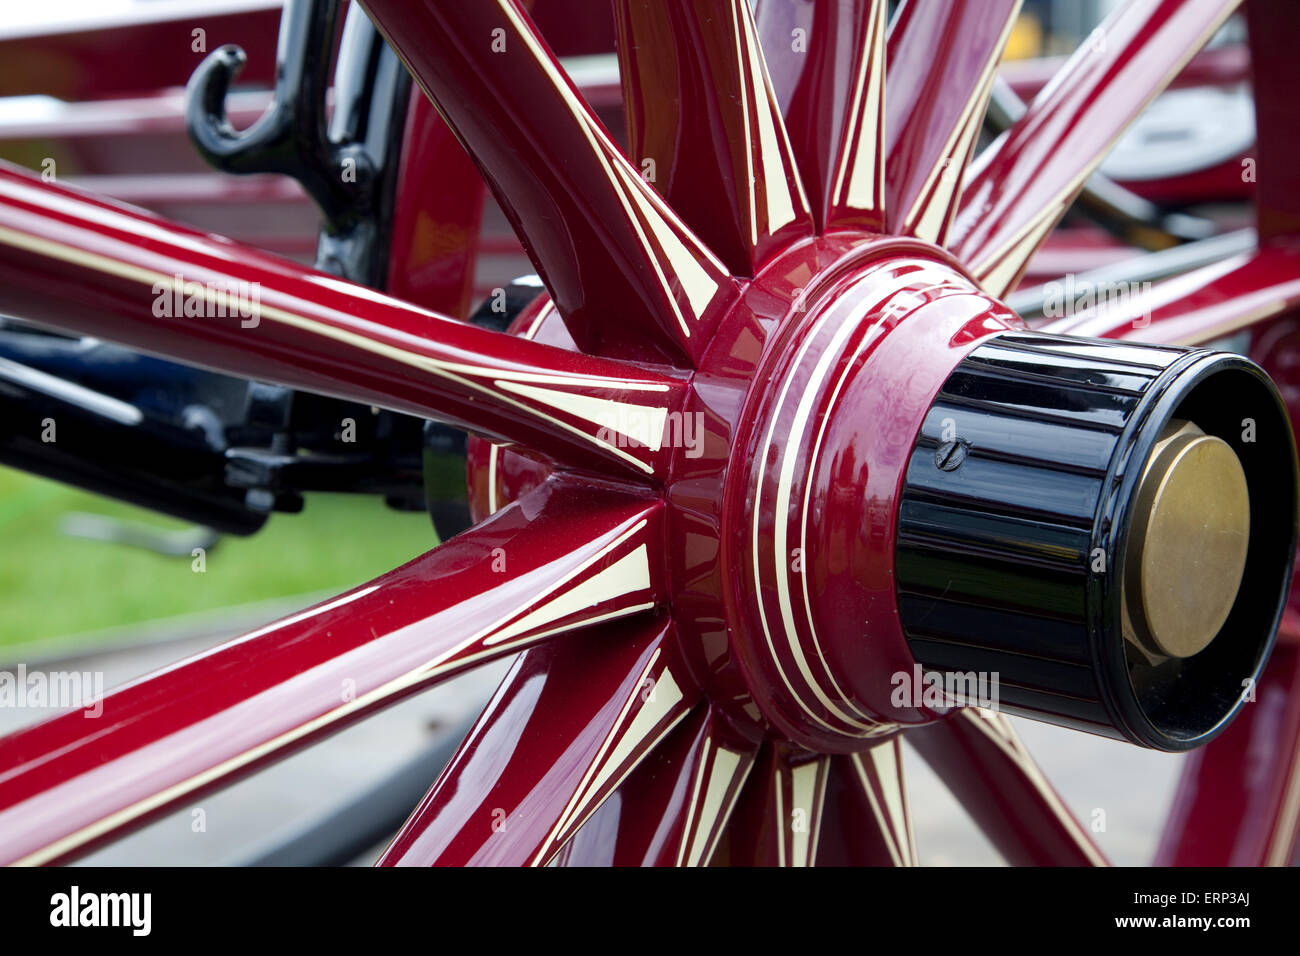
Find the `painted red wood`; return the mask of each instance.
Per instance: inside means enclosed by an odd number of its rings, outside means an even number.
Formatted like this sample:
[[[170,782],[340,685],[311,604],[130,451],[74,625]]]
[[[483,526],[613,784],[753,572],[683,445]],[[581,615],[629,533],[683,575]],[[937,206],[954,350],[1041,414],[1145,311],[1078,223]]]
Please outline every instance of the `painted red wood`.
[[[84,6],[75,20],[64,15],[57,29],[6,26],[0,22],[0,96],[44,94],[74,101],[154,91],[167,87],[181,87],[208,53],[227,43],[240,44],[250,56],[242,81],[269,86],[273,80],[281,0],[243,0],[236,5],[205,0],[175,0],[166,4],[135,4],[131,11],[89,12]]]
[[[566,846],[556,861],[566,866],[707,866],[753,765],[755,747],[728,727],[724,718],[710,707],[700,706],[673,731],[669,737],[632,772]]]
[[[1002,716],[963,707],[946,720],[908,732],[908,740],[930,764],[1001,853],[1012,865],[1060,865],[1083,866],[1105,865],[1105,859],[1047,781],[1013,731],[1009,722]]]
[[[747,779],[723,845],[719,850],[723,862],[735,866],[811,866],[815,862],[822,833],[823,811],[831,758],[774,744],[763,749]]]
[[[1300,250],[1279,244],[1250,255],[1237,257],[1156,284],[1148,290],[1124,288],[1104,291],[1106,302],[1049,323],[1043,330],[1099,338],[1114,338],[1166,344],[1197,345],[1228,336],[1278,316],[1300,305]]]
[[[1014,286],[1030,258],[1113,143],[1144,106],[1170,82],[1238,4],[1238,0],[1135,0],[1118,8],[1080,48],[1030,106],[1027,114],[977,158],[967,179],[949,245],[993,295],[1001,295]]]
[[[1300,6],[1280,0],[1250,0],[1244,7],[1251,48],[1251,76],[1256,118],[1257,156],[1241,171],[1242,177],[1254,183],[1256,218],[1262,244],[1293,240],[1300,235],[1300,165],[1294,161],[1300,146],[1300,99],[1295,94],[1300,67],[1297,63],[1295,44],[1300,34]]]
[[[885,0],[834,0],[814,3],[810,0],[762,0],[756,7],[757,23],[802,178],[819,229],[848,228],[883,231],[885,200],[883,179]]]
[[[546,863],[621,782],[688,712],[698,695],[673,651],[672,623],[661,619],[606,626],[521,656],[455,757],[383,855],[380,865],[513,865]]]
[[[9,859],[60,860],[462,667],[529,645],[462,750],[386,853],[385,863],[687,862],[786,863],[913,862],[897,738],[904,727],[1013,862],[1104,863],[1001,719],[894,707],[889,676],[912,665],[898,620],[892,558],[898,494],[917,426],[949,370],[980,341],[1018,322],[995,297],[1011,284],[1106,147],[1233,5],[1225,0],[1138,0],[1114,17],[975,167],[949,253],[919,238],[942,239],[952,204],[934,170],[961,168],[1013,2],[971,12],[909,2],[891,40],[890,126],[881,124],[882,2],[763,0],[755,31],[740,0],[710,19],[687,5],[620,0],[634,162],[625,159],[513,0],[457,4],[364,0],[447,121],[419,97],[413,104],[389,284],[414,305],[24,174],[0,168],[0,309],[200,365],[463,424],[492,439],[471,454],[477,528],[369,585],[110,695],[101,725],[73,713],[0,741],[0,846]],[[1202,852],[1179,835],[1238,804],[1257,808],[1258,820],[1215,832],[1205,858],[1280,859],[1294,840],[1294,684],[1275,660],[1265,708],[1248,711],[1247,746],[1205,751],[1166,842]],[[1296,304],[1297,262],[1284,246],[1291,200],[1264,189],[1263,252],[1156,289],[1149,336],[1206,339]],[[479,199],[467,158],[448,159],[453,134],[487,180],[549,287],[516,336],[484,332],[447,317],[462,313]],[[155,312],[175,276],[201,287],[200,304],[228,303],[227,283],[258,283],[258,320]],[[1111,310],[1075,321],[1095,334],[1131,334],[1135,316]],[[662,187],[682,217],[641,178],[637,152],[669,156]],[[882,238],[883,129],[889,136],[891,227],[913,238]],[[1280,753],[1259,785],[1242,769],[1262,740]],[[1263,42],[1256,77],[1279,77],[1278,45]],[[1272,94],[1262,99],[1261,122],[1277,123],[1290,107]],[[1275,165],[1289,138],[1264,136],[1260,156]],[[575,44],[607,43],[603,18]],[[1210,800],[1209,773],[1233,775]],[[795,216],[771,216],[783,193]]]
[[[707,5],[646,0],[616,0],[621,72],[624,86],[630,158],[668,203],[736,275],[750,275],[778,249],[813,234],[812,216],[770,82],[747,0],[723,0]]]
[[[904,780],[902,739],[896,736],[862,753],[832,758],[823,807],[816,865],[821,866],[915,866],[919,864]]]
[[[583,102],[523,12],[512,0],[491,0],[459,5],[414,4],[401,0],[364,0],[364,6],[469,150],[537,268],[581,348],[624,357],[698,360],[720,315],[733,298],[734,284],[724,267],[644,181]]]
[[[339,597],[241,637],[106,695],[98,716],[77,710],[0,739],[0,862],[58,862],[145,822],[180,801],[229,781],[460,671],[589,623],[647,610],[664,598],[663,579],[645,549],[656,536],[660,507],[653,501],[555,481],[428,554]]]
[[[484,330],[230,241],[168,224],[140,211],[98,200],[0,165],[0,310],[236,375],[257,378],[463,425],[474,431],[529,444],[578,464],[624,474],[653,475],[666,465],[667,451],[624,439],[649,438],[654,422],[683,399],[684,381],[673,374],[555,348]],[[176,315],[191,300],[201,315]]]
[[[472,296],[481,235],[485,189],[474,165],[426,96],[418,89],[413,89],[407,116],[398,178],[394,186],[398,201],[394,204],[386,291],[401,299],[456,318],[467,318],[473,305]]]
[[[1300,821],[1300,650],[1295,617],[1285,623],[1262,678],[1255,689],[1255,699],[1220,737],[1187,757],[1154,862],[1162,866],[1293,866],[1297,849],[1297,825]]]
[[[888,222],[891,233],[914,235],[943,245],[961,190],[962,176],[975,146],[998,63],[1021,6],[1021,0],[995,0],[978,3],[937,4],[908,0],[901,8],[889,34],[885,137]]]

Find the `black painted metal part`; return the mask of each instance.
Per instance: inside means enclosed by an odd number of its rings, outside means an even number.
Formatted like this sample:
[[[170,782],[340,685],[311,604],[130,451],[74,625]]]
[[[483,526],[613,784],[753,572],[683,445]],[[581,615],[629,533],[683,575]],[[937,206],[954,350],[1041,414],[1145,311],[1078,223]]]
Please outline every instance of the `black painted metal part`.
[[[277,172],[296,179],[318,205],[324,218],[317,254],[317,268],[378,289],[385,285],[389,231],[403,130],[411,89],[409,73],[358,5],[349,7],[340,40],[338,33],[339,0],[287,0],[282,16],[277,57],[275,95],[271,109],[247,130],[236,131],[228,119],[224,99],[246,59],[238,46],[223,46],[204,59],[189,82],[186,123],[197,150],[216,168],[235,174]],[[326,97],[336,40],[339,48],[333,83],[334,109],[327,121]]]
[[[998,335],[974,350],[949,376],[927,415],[911,457],[898,512],[897,587],[902,622],[915,658],[929,672],[998,675],[999,709],[1168,751],[1190,750],[1222,730],[1249,694],[1271,648],[1291,580],[1296,544],[1296,452],[1290,424],[1276,388],[1259,368],[1239,355],[1018,332]],[[1228,443],[1239,459],[1249,488],[1250,540],[1236,600],[1222,628],[1206,649],[1187,657],[1151,658],[1122,636],[1121,595],[1139,481],[1166,424],[1184,419]],[[955,440],[967,445],[959,466],[945,470],[940,449]]]

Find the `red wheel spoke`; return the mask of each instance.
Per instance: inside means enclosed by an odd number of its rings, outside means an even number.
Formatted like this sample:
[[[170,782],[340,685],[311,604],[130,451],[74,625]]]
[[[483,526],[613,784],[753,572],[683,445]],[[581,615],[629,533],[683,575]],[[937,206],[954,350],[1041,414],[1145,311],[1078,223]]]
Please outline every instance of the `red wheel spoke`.
[[[1295,160],[1297,130],[1300,126],[1300,98],[1295,95],[1300,82],[1300,63],[1296,56],[1296,38],[1300,36],[1300,6],[1288,0],[1252,0],[1244,6],[1250,38],[1252,85],[1256,119],[1255,207],[1261,245],[1300,236],[1300,166]]]
[[[1108,17],[1032,103],[1024,116],[975,160],[965,184],[958,216],[948,243],[992,295],[1001,295],[1013,288],[1029,260],[1108,150],[1149,101],[1162,91],[1233,10],[1239,0],[1133,0]]]
[[[962,707],[949,718],[932,725],[908,731],[908,739],[935,770],[1001,853],[1014,865],[1106,865],[1104,857],[1049,784],[1003,715]]]
[[[916,866],[917,857],[905,787],[901,740],[895,737],[862,753],[832,758],[822,822],[823,836],[819,843],[817,865],[847,866]]]
[[[480,329],[234,243],[173,226],[151,216],[43,183],[30,175],[0,167],[0,311],[125,344],[194,364],[455,423],[485,434],[521,442],[575,464],[640,475],[659,475],[669,452],[660,447],[668,411],[682,399],[682,380],[622,362],[592,357]],[[54,206],[54,216],[38,215],[39,202]]]
[[[1291,866],[1295,856],[1300,819],[1300,653],[1294,621],[1287,624],[1254,691],[1255,697],[1222,735],[1187,756],[1154,864],[1160,866]]]
[[[546,863],[623,779],[689,711],[698,695],[672,651],[673,626],[662,619],[629,627],[610,625],[522,654],[456,756],[383,855],[380,865],[517,865]]]
[[[62,860],[177,803],[351,723],[374,710],[479,663],[504,656],[563,631],[647,610],[662,598],[660,572],[646,555],[658,534],[658,504],[552,481],[482,524],[420,558],[334,600],[271,625],[107,695],[96,720],[77,710],[7,737],[0,748],[0,861],[40,863]]]
[[[884,174],[885,0],[835,0],[816,4],[803,0],[762,0],[757,10],[759,31],[771,59],[772,75],[797,161],[819,228],[855,228],[884,231]]]
[[[79,344],[118,348],[340,400],[303,408],[270,452],[309,457],[302,479],[269,490],[308,493],[313,487],[392,492],[409,487],[418,434],[329,453],[330,408],[391,409],[407,425],[442,421],[475,434],[461,451],[469,503],[430,501],[435,520],[469,529],[379,578],[0,739],[0,864],[62,864],[392,704],[497,660],[507,676],[378,860],[380,865],[917,866],[903,745],[911,742],[1012,865],[1106,866],[1106,860],[999,710],[1109,734],[1159,751],[1191,751],[1157,862],[1196,865],[1291,863],[1300,840],[1300,616],[1288,604],[1299,505],[1290,435],[1292,322],[1300,314],[1300,31],[1296,0],[1250,0],[1250,44],[1186,68],[1243,0],[1130,0],[1116,8],[1069,59],[1011,71],[1017,96],[994,85],[1025,0],[614,0],[584,24],[561,22],[583,4],[534,0],[357,0],[416,82],[404,85],[405,147],[374,210],[383,268],[365,287],[0,162],[0,315],[19,324],[2,343],[0,403],[14,392],[14,423],[0,421],[0,459],[94,489],[247,530],[229,516],[245,493],[220,484],[225,443],[246,443],[239,415],[167,438],[193,418],[146,400],[166,384],[163,369],[115,376],[115,348],[87,351],[84,387],[60,387]],[[1257,227],[1105,266],[1114,248],[1089,235],[1049,253],[1093,261],[1088,273],[1007,297],[1076,199],[1113,236],[1202,239],[1209,223],[1152,204],[1229,197],[1223,143],[1212,169],[1164,176],[1141,195],[1100,195],[1098,166],[1134,122],[1143,127],[1182,93],[1143,113],[1171,84],[1255,85],[1256,151],[1242,173],[1253,184]],[[502,319],[467,322],[477,246],[501,258],[519,245],[477,236],[489,188],[542,281],[510,286]],[[1199,536],[1161,532],[1182,519],[1170,482],[1225,487]],[[1168,567],[1192,566],[1197,628],[1149,599],[1168,592]],[[27,679],[19,705],[82,697],[84,674]],[[230,129],[222,89],[191,103],[188,126]],[[429,495],[438,500],[454,448],[424,448]],[[144,171],[133,193],[154,203],[187,198]],[[147,100],[121,101],[116,118],[148,133]],[[1012,672],[1001,686],[1016,699],[998,709],[980,675]],[[117,476],[121,460],[167,460],[156,475]],[[344,179],[360,143],[325,142]],[[1128,556],[1123,580],[1097,584],[1108,555]],[[599,120],[623,103],[628,149]],[[277,70],[310,78],[320,63],[281,56]],[[79,111],[35,124],[75,135]],[[1215,122],[1237,117],[1240,99],[1221,96]],[[973,159],[986,119],[1002,132]],[[1241,340],[1281,385],[1238,355]],[[77,338],[27,334],[24,320]]]
[[[812,866],[817,858],[819,837],[822,829],[823,809],[831,758],[824,755],[789,751],[779,746],[769,746],[761,754],[747,781],[725,837],[729,862],[733,865],[787,866]]]
[[[1051,323],[1043,330],[1099,338],[1116,338],[1173,345],[1197,345],[1216,340],[1300,305],[1300,251],[1275,245],[1253,255],[1237,257],[1158,284],[1145,293],[1125,294],[1110,302]],[[1106,295],[1105,290],[1098,294],[1099,300]]]
[[[1021,0],[995,0],[976,3],[933,3],[906,0],[889,35],[885,147],[887,156],[885,172],[890,231],[942,244],[946,238],[955,209],[962,178],[982,124],[996,69],[1021,5]]]
[[[469,150],[516,229],[582,350],[624,355],[699,356],[734,285],[725,269],[647,184],[610,139],[513,0],[487,0],[454,4],[412,3],[407,0],[364,0],[364,6]]]
[[[812,234],[813,224],[779,108],[775,100],[747,0],[723,0],[710,4],[664,2],[660,0],[615,0],[631,157],[644,171],[653,170],[655,187],[736,275],[752,275],[776,248]]]
[[[711,707],[701,707],[672,731],[671,735],[642,763],[588,821],[566,847],[561,861],[566,865],[677,866],[706,866],[726,825],[754,759],[755,748],[736,737]]]

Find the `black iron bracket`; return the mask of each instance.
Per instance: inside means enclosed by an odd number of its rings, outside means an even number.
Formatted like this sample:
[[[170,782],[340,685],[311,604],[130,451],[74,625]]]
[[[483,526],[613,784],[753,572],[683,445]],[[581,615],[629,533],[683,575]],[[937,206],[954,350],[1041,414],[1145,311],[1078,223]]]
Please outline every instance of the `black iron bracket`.
[[[207,57],[193,75],[188,86],[187,126],[196,148],[214,167],[233,174],[278,173],[297,179],[324,216],[315,265],[322,270],[379,289],[386,284],[388,238],[398,161],[410,91],[410,75],[357,3],[349,6],[334,72],[332,112],[328,109],[329,71],[337,35],[340,0],[286,0],[281,19],[274,97],[270,109],[249,128],[238,132],[229,121],[225,98],[247,59],[243,50],[234,44],[220,47]]]

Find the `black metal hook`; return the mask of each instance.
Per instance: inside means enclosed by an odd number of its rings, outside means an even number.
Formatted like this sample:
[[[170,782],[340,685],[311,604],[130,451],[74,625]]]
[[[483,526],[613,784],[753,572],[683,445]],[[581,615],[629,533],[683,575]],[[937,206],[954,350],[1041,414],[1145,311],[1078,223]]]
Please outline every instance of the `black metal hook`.
[[[326,101],[330,66],[338,24],[339,0],[286,0],[281,19],[274,98],[271,108],[245,131],[234,130],[226,109],[227,93],[247,60],[242,48],[226,44],[209,55],[192,76],[188,86],[187,123],[191,138],[204,159],[217,168],[234,174],[277,173],[296,178],[320,209],[325,221],[318,247],[318,267],[369,285],[382,286],[385,255],[378,237],[385,232],[395,174],[388,161],[398,155],[410,85],[409,74],[357,3],[348,10],[334,76],[335,110],[326,128]]]

